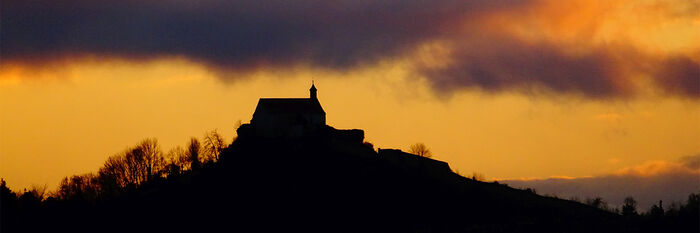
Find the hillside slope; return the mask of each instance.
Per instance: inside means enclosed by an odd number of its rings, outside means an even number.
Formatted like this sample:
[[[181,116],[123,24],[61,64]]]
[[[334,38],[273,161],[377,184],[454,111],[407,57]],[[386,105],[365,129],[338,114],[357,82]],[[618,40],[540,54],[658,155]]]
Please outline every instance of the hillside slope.
[[[530,192],[495,183],[485,183],[465,178],[451,172],[446,163],[389,150],[376,151],[362,143],[363,139],[329,128],[316,134],[296,139],[265,139],[242,135],[222,154],[219,162],[191,172],[155,181],[110,200],[91,205],[75,203],[58,203],[34,219],[23,219],[16,227],[29,227],[35,230],[87,231],[174,232],[239,231],[246,232],[298,231],[335,232],[623,232],[635,230],[625,226],[622,217],[575,202],[540,196]],[[34,221],[46,224],[31,225]]]

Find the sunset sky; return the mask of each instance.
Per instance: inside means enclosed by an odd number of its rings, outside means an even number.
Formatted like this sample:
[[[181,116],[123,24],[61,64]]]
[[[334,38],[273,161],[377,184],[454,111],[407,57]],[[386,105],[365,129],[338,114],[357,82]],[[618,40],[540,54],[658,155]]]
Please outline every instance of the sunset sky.
[[[700,2],[683,0],[507,0],[491,1],[447,0],[431,1],[409,0],[366,1],[346,0],[257,1],[105,0],[2,0],[0,10],[0,176],[15,190],[45,184],[54,189],[64,176],[97,171],[106,158],[147,137],[157,137],[164,151],[187,142],[190,136],[200,137],[208,130],[217,129],[230,141],[234,136],[234,122],[250,120],[259,97],[306,97],[313,79],[329,125],[339,128],[361,128],[374,147],[407,149],[411,143],[423,142],[432,150],[435,159],[446,161],[460,174],[483,173],[489,180],[584,179],[629,176],[644,180],[673,174],[691,178],[680,186],[700,191]]]

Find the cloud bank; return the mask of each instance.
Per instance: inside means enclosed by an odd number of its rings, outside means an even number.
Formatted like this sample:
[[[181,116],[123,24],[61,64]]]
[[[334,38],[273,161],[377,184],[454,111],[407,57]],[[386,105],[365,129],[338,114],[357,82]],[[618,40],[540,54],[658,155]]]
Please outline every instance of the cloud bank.
[[[700,192],[700,155],[683,157],[679,162],[649,161],[640,165],[622,169],[613,174],[601,176],[582,178],[553,178],[537,180],[511,180],[501,181],[514,187],[527,188],[535,188],[540,194],[553,194],[563,198],[577,197],[582,200],[586,198],[601,197],[613,207],[621,205],[625,197],[632,196],[639,202],[638,209],[646,212],[653,204],[657,204],[662,199],[666,209],[674,201],[686,202],[688,194]]]
[[[401,1],[330,1],[314,0],[286,1],[282,0],[264,1],[245,0],[241,1],[208,0],[200,1],[153,1],[69,0],[60,2],[48,0],[3,0],[2,28],[3,56],[10,60],[19,59],[38,59],[77,54],[92,54],[129,57],[143,57],[181,55],[210,64],[228,67],[247,68],[257,65],[281,66],[299,62],[308,62],[315,65],[339,69],[348,68],[363,62],[373,62],[385,56],[397,56],[400,52],[428,39],[438,37],[447,31],[447,24],[456,20],[463,14],[495,4],[463,4],[461,0],[441,1],[437,4],[417,0]]]
[[[700,38],[700,33],[690,29],[700,8],[691,1],[651,1],[641,5],[627,0],[599,1],[502,0],[494,1],[445,0],[435,1],[410,0],[406,1],[303,0],[299,1],[231,1],[215,0],[191,1],[171,0],[167,1],[49,0],[5,0],[1,4],[0,50],[3,64],[37,65],[87,56],[117,58],[131,60],[182,57],[204,64],[213,69],[227,72],[282,68],[300,65],[342,71],[376,64],[381,61],[402,59],[410,61],[416,75],[426,78],[435,91],[448,92],[474,87],[490,91],[502,91],[544,89],[560,93],[574,93],[593,98],[629,97],[638,94],[641,84],[649,82],[662,93],[693,98],[700,97],[700,45],[671,38],[656,39],[662,43],[679,41],[680,46],[657,50],[642,38],[627,36],[637,32],[618,34],[619,25],[609,23],[629,16],[624,13],[630,11],[654,16],[657,24],[678,22],[682,38]],[[446,51],[437,55],[431,50],[421,51],[426,44],[438,44]],[[424,56],[435,57],[433,63],[424,63]]]

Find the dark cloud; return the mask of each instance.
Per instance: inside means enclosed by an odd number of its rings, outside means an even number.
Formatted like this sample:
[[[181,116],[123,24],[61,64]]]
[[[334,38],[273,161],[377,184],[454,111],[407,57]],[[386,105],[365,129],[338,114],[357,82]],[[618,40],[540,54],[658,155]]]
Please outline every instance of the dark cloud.
[[[64,1],[42,0],[2,0],[1,47],[4,59],[33,59],[78,54],[92,54],[128,57],[152,57],[174,55],[181,55],[216,66],[246,68],[258,65],[281,66],[299,62],[306,62],[319,66],[342,69],[365,63],[371,63],[384,57],[396,56],[404,50],[426,40],[441,36],[450,24],[469,12],[499,6],[495,3],[476,4],[472,1],[449,0],[436,2],[419,0],[387,1],[363,1],[347,0],[335,1],[313,0],[288,1],[284,0],[262,1],[251,0],[235,1],[214,0],[194,1],[154,1],[70,0]]]
[[[513,35],[496,33],[499,29],[481,22],[490,13],[523,10],[542,1],[522,0],[470,1],[458,0],[425,1],[419,0],[357,1],[300,0],[296,1],[278,0],[265,1],[247,0],[236,1],[214,0],[191,1],[181,0],[158,1],[154,0],[64,0],[0,0],[0,42],[1,62],[15,62],[33,65],[85,56],[112,57],[133,60],[178,56],[204,64],[215,70],[233,71],[280,68],[302,64],[342,71],[376,63],[381,60],[411,56],[425,43],[438,40],[450,44],[449,65],[436,67],[417,66],[416,73],[427,78],[436,91],[451,91],[472,87],[493,91],[530,90],[537,88],[562,93],[576,93],[595,98],[627,97],[635,92],[621,68],[630,67],[624,57],[639,59],[638,54],[622,52],[615,48],[596,48],[583,52],[568,46],[560,46],[551,41],[525,42]],[[653,68],[639,71],[652,77],[661,89],[672,95],[700,97],[698,62],[682,55],[659,62],[641,61]]]
[[[431,77],[435,88],[441,90],[446,90],[465,87],[480,87],[493,91],[520,89],[548,88],[560,92],[569,92],[578,93],[591,97],[606,97],[627,95],[625,88],[619,85],[615,80],[620,78],[616,65],[615,59],[607,51],[599,50],[575,55],[567,54],[565,50],[552,45],[539,43],[533,44],[524,42],[511,38],[492,36],[487,39],[466,40],[466,42],[455,47],[450,58],[453,62],[450,66],[434,68],[425,67],[420,70]]]
[[[666,206],[673,202],[685,202],[689,194],[700,192],[700,155],[682,157],[679,163],[653,162],[631,168],[623,169],[621,173],[592,177],[567,179],[563,178],[556,178],[533,180],[511,180],[501,181],[514,187],[525,188],[535,188],[540,194],[553,194],[562,198],[577,197],[581,200],[593,197],[601,197],[614,207],[621,205],[625,197],[632,196],[638,201],[640,210],[647,211],[650,206],[662,199]]]
[[[527,42],[511,36],[495,33],[484,36],[462,36],[460,42],[453,47],[448,59],[451,63],[447,66],[428,67],[419,67],[420,72],[430,77],[434,88],[440,91],[449,91],[466,87],[478,87],[490,91],[506,91],[513,90],[529,92],[542,90],[577,94],[592,98],[628,97],[636,95],[639,78],[632,75],[644,74],[650,77],[654,84],[667,94],[695,98],[700,97],[700,64],[687,56],[677,55],[661,60],[644,54],[632,48],[621,45],[592,47],[578,50],[545,42]]]
[[[561,198],[569,198],[576,197],[580,200],[585,200],[586,198],[601,197],[613,207],[620,207],[625,197],[630,196],[634,197],[639,203],[638,208],[643,211],[647,211],[652,205],[658,203],[659,200],[663,200],[665,208],[673,202],[685,202],[690,193],[696,193],[700,191],[700,181],[698,177],[698,173],[673,173],[647,177],[625,175],[623,176],[608,176],[588,178],[566,179],[551,178],[551,179],[525,181],[519,180],[511,180],[502,182],[514,187],[525,188],[532,188],[536,189],[538,193],[543,194],[555,195]]]
[[[677,93],[697,98],[700,97],[700,64],[687,57],[678,56],[676,57],[672,57],[662,61],[659,70],[654,74],[656,75],[658,84],[666,91],[670,93]]]

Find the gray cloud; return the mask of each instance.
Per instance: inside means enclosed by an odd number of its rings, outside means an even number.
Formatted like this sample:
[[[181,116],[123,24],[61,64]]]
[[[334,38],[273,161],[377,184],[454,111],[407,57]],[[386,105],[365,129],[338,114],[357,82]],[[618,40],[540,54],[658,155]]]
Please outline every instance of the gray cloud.
[[[696,154],[698,155],[692,155],[681,157],[679,160],[682,165],[690,169],[696,170],[700,170],[700,154]]]
[[[281,68],[302,64],[342,71],[376,63],[382,60],[410,56],[422,44],[436,40],[445,41],[453,45],[450,65],[438,68],[417,67],[415,73],[426,77],[437,92],[449,92],[473,86],[490,91],[526,90],[539,87],[559,93],[575,93],[594,98],[615,98],[635,95],[621,69],[629,58],[643,59],[635,54],[612,47],[598,49],[576,56],[568,54],[570,49],[547,42],[525,43],[512,35],[492,33],[499,30],[479,24],[480,17],[489,13],[521,10],[539,2],[528,0],[467,1],[461,0],[443,0],[435,1],[413,0],[366,1],[346,0],[335,1],[313,0],[286,1],[282,0],[261,1],[247,0],[238,1],[208,0],[197,1],[113,0],[5,0],[0,2],[0,41],[1,63],[14,62],[35,65],[82,56],[113,57],[129,59],[154,59],[171,56],[185,57],[219,71],[248,71],[267,68]],[[695,98],[700,97],[700,79],[698,62],[682,55],[663,60],[645,59],[650,68],[638,71],[650,75],[658,86],[668,94]],[[233,76],[222,75],[223,80]]]
[[[127,57],[152,57],[172,55],[181,55],[219,67],[250,68],[259,65],[282,66],[297,62],[308,62],[315,65],[337,69],[344,69],[364,63],[371,63],[384,57],[397,56],[400,52],[421,42],[444,34],[446,25],[471,12],[500,6],[495,3],[482,4],[475,1],[462,1],[450,0],[431,2],[418,0],[398,1],[359,1],[349,0],[333,1],[311,0],[289,1],[280,0],[266,1],[245,0],[241,1],[208,0],[200,1],[153,1],[69,0],[60,2],[49,0],[8,0],[2,2],[1,48],[5,59],[38,59],[73,54],[94,54]]]
[[[695,97],[695,98],[700,97],[700,63],[697,62],[687,57],[671,57],[661,62],[661,64],[655,74],[658,78],[658,82],[664,90],[670,93],[678,93],[683,95]]]
[[[451,58],[454,63],[447,67],[433,68],[424,68],[420,71],[431,77],[435,88],[441,90],[447,90],[465,87],[481,87],[487,90],[498,91],[517,89],[549,88],[561,92],[571,92],[578,93],[591,97],[599,97],[624,96],[629,94],[614,81],[620,76],[617,70],[617,62],[607,51],[599,50],[583,55],[576,56],[568,55],[561,49],[548,44],[532,44],[523,42],[513,38],[492,36],[487,39],[468,40],[453,50]]]
[[[665,207],[676,201],[685,202],[689,194],[700,192],[700,155],[683,157],[678,164],[666,164],[666,168],[660,172],[652,174],[639,174],[639,169],[633,171],[629,170],[619,174],[582,178],[567,179],[559,178],[554,178],[534,180],[512,180],[498,181],[520,188],[534,188],[541,194],[553,194],[561,198],[577,197],[582,200],[586,198],[601,197],[613,207],[620,207],[625,197],[630,196],[634,197],[639,203],[638,208],[643,211],[647,211],[653,204],[657,204],[659,200],[663,200]],[[664,163],[648,166],[657,170]]]

